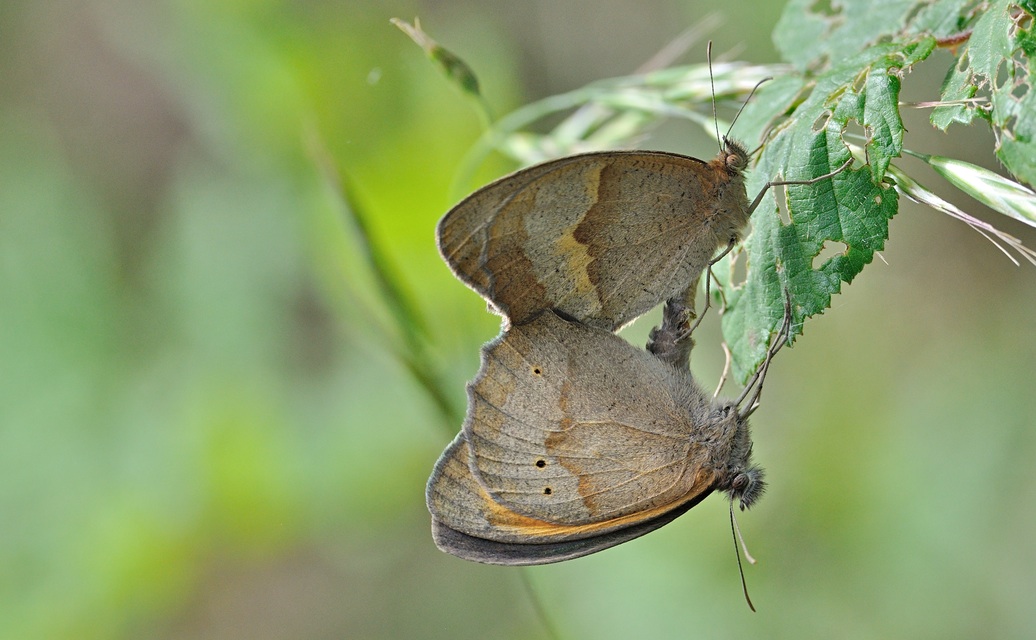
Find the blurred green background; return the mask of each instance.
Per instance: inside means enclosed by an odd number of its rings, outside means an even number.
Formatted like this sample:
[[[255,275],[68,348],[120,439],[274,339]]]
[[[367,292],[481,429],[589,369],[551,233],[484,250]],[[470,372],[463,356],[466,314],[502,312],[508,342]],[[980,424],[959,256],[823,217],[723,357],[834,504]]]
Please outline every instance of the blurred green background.
[[[498,333],[499,321],[440,262],[433,243],[433,225],[453,202],[450,179],[480,128],[473,110],[388,18],[419,16],[428,33],[473,64],[494,111],[632,70],[715,5],[687,0],[454,1],[296,0],[6,0],[0,7],[0,638],[545,638],[516,569],[479,566],[439,553],[431,542],[422,491],[433,462],[460,425],[448,423],[393,353],[400,345],[337,200],[312,159],[321,149],[336,161],[434,337],[430,355],[456,408],[478,364],[478,346]],[[724,500],[714,497],[657,533],[592,557],[529,570],[528,577],[563,637],[1024,638],[1036,636],[1036,391],[1036,268],[1014,266],[977,233],[934,212],[906,204],[893,222],[888,248],[774,364],[761,410],[753,418],[756,457],[769,470],[770,493],[739,521],[758,565],[745,568],[757,615],[742,600]],[[769,38],[780,4],[763,1],[725,4],[725,23],[712,34],[717,50],[753,62],[777,61]],[[923,112],[907,111],[907,147],[996,166],[985,126],[933,133]],[[935,54],[904,81],[904,100],[934,99],[950,57]],[[1035,231],[952,196],[925,167],[903,161],[915,177],[1036,248]],[[701,329],[694,370],[711,386],[723,363],[713,316]],[[715,147],[685,123],[655,145],[709,158]],[[654,315],[625,332],[641,344]],[[481,181],[509,168],[497,158]]]

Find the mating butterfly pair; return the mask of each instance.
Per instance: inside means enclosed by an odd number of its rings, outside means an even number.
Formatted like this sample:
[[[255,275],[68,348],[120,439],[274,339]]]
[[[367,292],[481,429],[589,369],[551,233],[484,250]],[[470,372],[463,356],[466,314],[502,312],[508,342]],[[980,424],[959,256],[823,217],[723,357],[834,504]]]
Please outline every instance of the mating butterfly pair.
[[[443,550],[468,560],[508,565],[541,564],[582,556],[625,542],[668,523],[718,489],[747,507],[762,493],[762,470],[750,463],[751,445],[747,420],[762,384],[762,368],[738,402],[713,402],[689,374],[690,314],[685,305],[718,248],[735,242],[760,198],[748,203],[742,175],[749,157],[741,146],[725,138],[723,151],[711,162],[660,152],[602,152],[566,157],[519,171],[478,190],[451,210],[439,224],[437,236],[442,255],[458,277],[481,295],[505,318],[505,332],[482,349],[482,366],[468,389],[469,408],[462,430],[437,462],[426,491],[435,542]],[[666,300],[662,324],[653,331],[647,352],[634,347],[612,332]],[[756,392],[745,408],[738,407],[755,384]]]

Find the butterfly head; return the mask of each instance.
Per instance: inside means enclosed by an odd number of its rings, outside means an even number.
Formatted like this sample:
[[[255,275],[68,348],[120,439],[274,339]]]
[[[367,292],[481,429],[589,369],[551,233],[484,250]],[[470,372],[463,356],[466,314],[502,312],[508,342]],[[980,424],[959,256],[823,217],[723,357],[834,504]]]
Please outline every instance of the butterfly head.
[[[728,490],[731,500],[738,500],[741,511],[751,507],[764,492],[766,484],[764,478],[764,472],[762,468],[756,465],[751,465],[735,474]]]
[[[728,173],[732,175],[739,175],[747,168],[749,157],[747,151],[742,144],[724,135],[723,140],[723,163]]]

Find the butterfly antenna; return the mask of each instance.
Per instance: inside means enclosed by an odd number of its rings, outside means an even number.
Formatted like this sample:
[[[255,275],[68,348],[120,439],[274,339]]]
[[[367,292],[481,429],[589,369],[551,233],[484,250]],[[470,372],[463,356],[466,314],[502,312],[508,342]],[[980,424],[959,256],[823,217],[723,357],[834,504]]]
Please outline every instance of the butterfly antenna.
[[[769,124],[764,130],[760,138],[763,142],[759,144],[756,148],[749,152],[749,156],[752,157],[759,153],[763,148],[769,138],[774,126],[773,124]]]
[[[772,77],[766,77],[758,82],[753,88],[744,102],[739,109],[728,128],[725,137],[729,137],[732,129],[734,125],[750,101],[754,94],[763,83],[772,80]],[[714,87],[712,92],[715,93]],[[711,72],[711,66],[710,68],[710,74]]]
[[[709,72],[711,92],[712,104],[716,137],[719,147],[721,154],[724,150],[723,140],[720,136],[718,125],[718,117],[715,86],[712,67],[712,41],[710,40],[707,45],[707,57]]]
[[[732,535],[735,546],[735,552],[737,559],[739,572],[746,601],[751,611],[757,612],[750,598],[747,588],[740,551],[738,547],[738,540],[740,537],[740,533],[737,527],[733,509],[733,499],[730,502],[730,518],[732,530]],[[755,560],[750,556],[745,547],[745,554],[750,563],[754,564]],[[744,548],[744,542],[741,538],[741,544]]]

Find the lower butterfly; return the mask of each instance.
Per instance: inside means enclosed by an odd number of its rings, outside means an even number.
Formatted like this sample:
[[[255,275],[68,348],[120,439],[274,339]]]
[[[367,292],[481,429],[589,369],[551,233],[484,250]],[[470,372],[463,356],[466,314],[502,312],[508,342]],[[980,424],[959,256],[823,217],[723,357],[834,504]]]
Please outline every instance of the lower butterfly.
[[[468,388],[469,408],[463,429],[438,460],[426,489],[434,540],[443,551],[477,562],[506,565],[546,564],[596,553],[664,526],[715,491],[727,492],[743,508],[750,506],[763,492],[762,470],[751,462],[752,441],[747,420],[760,391],[764,369],[762,367],[739,401],[714,401],[694,381],[686,365],[690,338],[679,334],[686,329],[686,315],[675,312],[671,301],[662,326],[653,333],[653,342],[671,341],[673,334],[687,340],[687,350],[666,350],[662,356],[636,348],[612,333],[564,319],[550,310],[521,325],[514,326],[482,349],[482,367]],[[771,355],[783,342],[785,334],[777,335]],[[743,408],[739,407],[754,385],[754,395]]]

